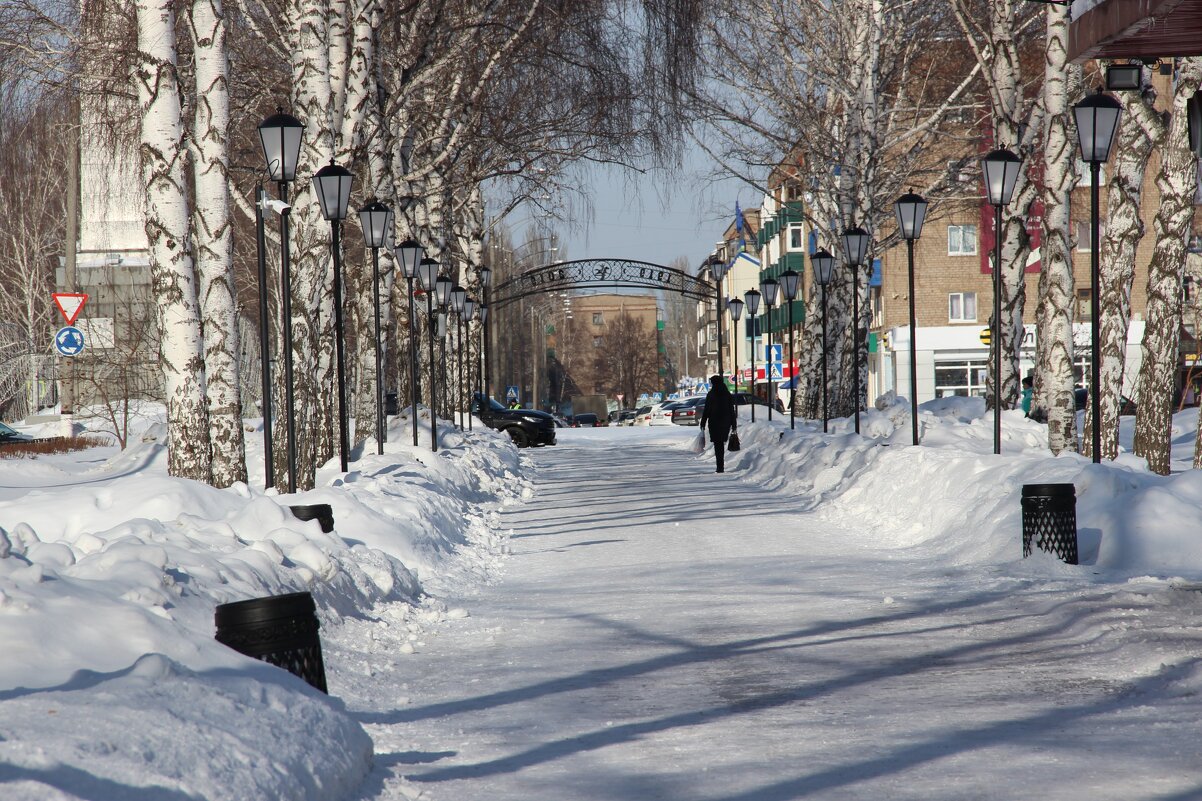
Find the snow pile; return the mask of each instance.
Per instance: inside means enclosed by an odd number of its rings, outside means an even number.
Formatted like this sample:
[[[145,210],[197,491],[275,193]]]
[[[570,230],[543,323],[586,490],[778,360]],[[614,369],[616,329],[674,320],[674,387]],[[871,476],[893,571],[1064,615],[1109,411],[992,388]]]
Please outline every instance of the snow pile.
[[[0,620],[0,695],[5,723],[0,738],[5,799],[122,798],[153,789],[156,797],[339,799],[358,784],[370,766],[372,742],[336,699],[318,693],[287,673],[235,653],[214,641],[213,608],[221,603],[303,590],[313,592],[323,627],[370,614],[380,604],[416,609],[423,591],[440,580],[484,577],[494,568],[504,544],[495,530],[494,507],[529,493],[512,444],[485,428],[470,435],[443,430],[438,454],[411,446],[411,431],[402,417],[393,423],[385,456],[362,456],[345,477],[337,472],[337,460],[318,474],[318,489],[284,498],[242,485],[223,490],[165,476],[163,447],[151,439],[119,454],[113,449],[30,459],[0,459]],[[316,521],[298,521],[287,505],[330,503],[337,528],[326,535]]]
[[[920,447],[913,447],[908,400],[889,397],[861,414],[861,435],[856,435],[852,418],[831,419],[829,436],[821,434],[821,422],[798,420],[796,430],[790,431],[788,416],[739,423],[744,450],[730,456],[730,464],[757,481],[790,494],[798,510],[814,509],[841,525],[865,532],[864,542],[884,548],[922,548],[925,556],[951,564],[998,563],[1021,559],[1021,493],[1023,484],[1072,483],[1076,489],[1081,573],[1086,574],[1103,569],[1137,575],[1141,572],[1202,579],[1202,471],[1187,470],[1164,478],[1145,471],[1142,461],[1125,452],[1116,462],[1097,465],[1072,452],[1053,458],[1047,451],[1045,427],[1014,412],[1002,413],[1002,455],[993,454],[993,418],[979,398],[945,398],[920,405]],[[1174,418],[1174,465],[1189,467],[1199,411],[1191,408]],[[1130,444],[1134,418],[1125,417],[1120,442]]]

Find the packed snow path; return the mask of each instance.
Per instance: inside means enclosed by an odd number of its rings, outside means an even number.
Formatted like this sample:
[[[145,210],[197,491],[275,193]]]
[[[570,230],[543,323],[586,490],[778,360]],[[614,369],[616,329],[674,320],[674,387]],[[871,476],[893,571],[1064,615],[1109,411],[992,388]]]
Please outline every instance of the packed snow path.
[[[362,798],[444,801],[781,801],[785,799],[1000,800],[1202,799],[1202,715],[1198,715],[1199,593],[1156,586],[1093,584],[1071,577],[1025,575],[1006,566],[947,568],[919,550],[888,550],[873,532],[836,526],[818,511],[795,514],[790,497],[745,482],[738,467],[721,476],[676,444],[619,430],[568,433],[559,447],[528,452],[537,495],[502,516],[514,534],[503,578],[461,602],[472,616],[444,624],[411,656],[393,660],[368,684],[344,695],[375,741],[376,767]]]

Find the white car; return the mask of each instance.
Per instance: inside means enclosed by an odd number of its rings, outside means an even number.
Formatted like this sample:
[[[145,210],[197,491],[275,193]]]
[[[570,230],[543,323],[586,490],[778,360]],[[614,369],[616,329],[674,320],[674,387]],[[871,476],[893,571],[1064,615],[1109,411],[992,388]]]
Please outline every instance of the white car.
[[[649,425],[652,413],[658,407],[654,406],[648,407],[640,407],[631,425],[638,426],[644,426]]]
[[[665,426],[672,425],[672,410],[678,407],[682,403],[679,401],[671,401],[651,407],[650,415],[648,425],[658,426],[662,425]]]

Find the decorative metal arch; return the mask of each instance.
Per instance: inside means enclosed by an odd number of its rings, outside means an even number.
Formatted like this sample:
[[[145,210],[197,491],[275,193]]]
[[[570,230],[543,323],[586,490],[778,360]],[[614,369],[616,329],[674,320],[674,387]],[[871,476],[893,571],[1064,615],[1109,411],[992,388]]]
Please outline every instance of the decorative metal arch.
[[[651,263],[622,259],[587,259],[558,263],[530,270],[498,286],[491,294],[490,303],[496,309],[526,297],[547,292],[571,289],[625,288],[637,287],[678,292],[685,296],[700,299],[712,299],[714,292],[712,285],[696,277],[677,269]]]

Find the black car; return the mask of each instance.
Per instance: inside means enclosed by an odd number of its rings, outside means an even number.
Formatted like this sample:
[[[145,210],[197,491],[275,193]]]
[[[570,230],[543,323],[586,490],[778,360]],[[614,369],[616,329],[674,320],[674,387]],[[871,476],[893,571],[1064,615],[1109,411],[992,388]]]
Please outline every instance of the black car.
[[[734,400],[736,406],[740,406],[753,405],[767,407],[768,403],[764,398],[745,392],[736,392],[732,393]],[[775,410],[783,413],[785,411],[783,403],[778,398],[774,407]]]
[[[601,427],[606,423],[599,419],[597,415],[593,413],[581,413],[574,416],[574,427]]]
[[[554,417],[546,412],[528,409],[508,409],[495,400],[478,394],[473,399],[472,412],[491,428],[507,433],[517,447],[556,445],[556,427]]]

